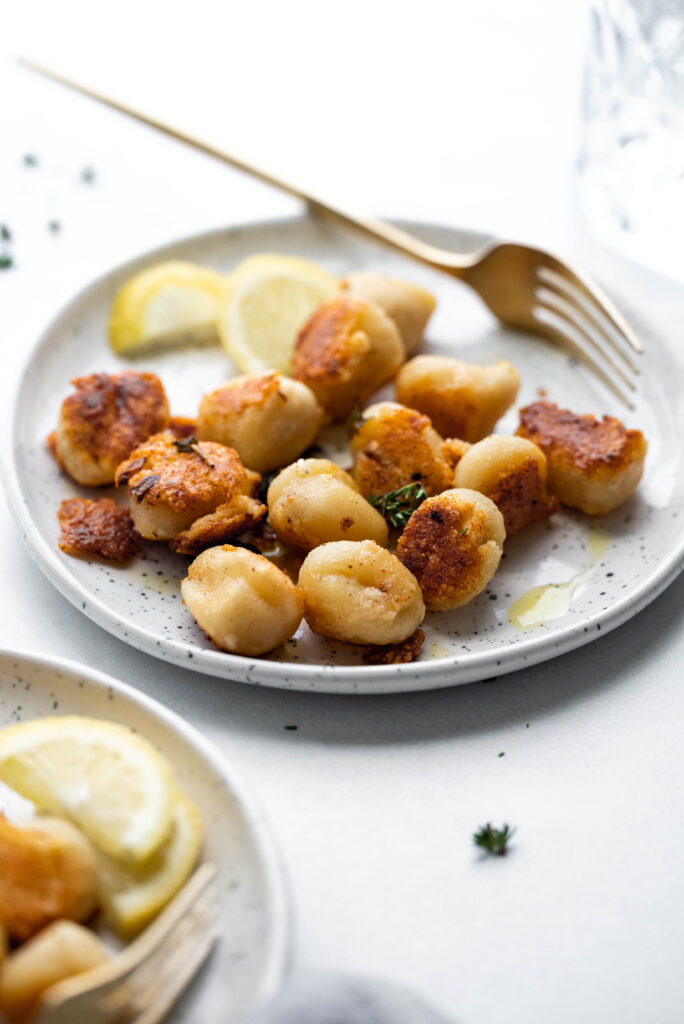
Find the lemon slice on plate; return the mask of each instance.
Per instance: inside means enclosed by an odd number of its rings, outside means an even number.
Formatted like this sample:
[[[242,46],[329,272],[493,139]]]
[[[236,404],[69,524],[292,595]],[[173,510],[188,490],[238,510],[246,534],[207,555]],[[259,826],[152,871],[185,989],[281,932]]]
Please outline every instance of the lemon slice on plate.
[[[127,282],[116,294],[111,307],[108,326],[108,334],[111,347],[117,354],[131,354],[157,345],[186,340],[195,343],[216,339],[216,319],[218,302],[224,291],[226,279],[222,274],[208,268],[185,262],[172,261],[155,265],[141,272]]]
[[[122,938],[129,939],[142,930],[173,897],[188,878],[198,858],[203,836],[203,828],[199,810],[193,803],[181,794],[177,792],[171,832],[165,844],[140,868],[126,868],[105,857],[99,859],[101,891],[106,917]]]
[[[298,332],[316,308],[336,295],[339,289],[339,282],[332,274],[301,258],[270,254],[260,254],[245,259],[228,278],[226,291],[218,310],[218,330],[226,351],[239,369],[246,373],[275,369],[288,373]]]
[[[177,797],[173,772],[163,757],[147,742],[125,727],[113,723],[77,716],[43,718],[9,727],[0,732],[0,780],[36,805],[39,811],[60,815],[74,822],[98,848],[116,860],[137,863],[144,861],[160,848],[170,834]]]

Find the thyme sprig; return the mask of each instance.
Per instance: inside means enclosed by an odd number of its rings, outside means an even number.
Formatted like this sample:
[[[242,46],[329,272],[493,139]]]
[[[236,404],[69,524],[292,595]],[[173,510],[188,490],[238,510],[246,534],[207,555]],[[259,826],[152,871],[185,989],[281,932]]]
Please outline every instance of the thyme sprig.
[[[214,466],[199,446],[198,440],[193,436],[176,439],[173,443],[180,453],[196,454],[209,465]]]
[[[509,841],[515,833],[516,828],[510,828],[508,824],[504,824],[501,829],[497,829],[488,823],[473,835],[474,844],[493,856],[504,856],[507,852],[507,845]]]
[[[401,527],[405,526],[413,512],[417,509],[428,496],[426,491],[422,484],[417,481],[382,495],[369,495],[368,502],[380,511],[390,525],[394,527]]]

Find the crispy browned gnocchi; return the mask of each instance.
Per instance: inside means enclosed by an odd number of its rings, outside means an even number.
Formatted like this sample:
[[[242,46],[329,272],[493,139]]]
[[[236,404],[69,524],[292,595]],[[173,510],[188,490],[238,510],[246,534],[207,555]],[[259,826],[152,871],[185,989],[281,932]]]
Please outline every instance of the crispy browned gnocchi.
[[[310,388],[275,371],[262,374],[252,374],[231,379],[216,390],[203,396],[200,403],[198,421],[198,437],[202,440],[218,442],[236,450],[247,467],[263,473],[292,462],[312,443],[323,421],[323,411]]]
[[[436,306],[436,299],[429,291],[411,282],[382,273],[362,271],[349,273],[341,282],[341,289],[371,301],[384,310],[397,326],[403,341],[407,356],[413,355],[420,346],[426,326]]]
[[[11,1024],[22,1024],[32,1018],[38,1008],[41,996],[52,985],[103,964],[109,960],[109,954],[98,937],[86,927],[66,920],[60,920],[49,925],[34,937],[6,957],[0,976],[0,1011]]]
[[[321,545],[309,553],[300,570],[299,583],[305,602],[305,617],[311,629],[318,634],[352,643],[384,645],[398,643],[408,638],[423,621],[425,610],[419,587],[415,579],[396,557],[370,540],[359,542],[342,541]]]
[[[270,484],[267,497],[269,524],[283,543],[302,551],[308,551],[321,544],[341,540],[359,541],[369,539],[385,546],[388,538],[388,528],[383,516],[362,497],[353,478],[331,461],[324,459],[302,459],[283,470]]]
[[[398,373],[395,381],[396,393],[398,401],[429,416],[434,427],[443,437],[475,442],[488,435],[516,398],[520,381],[518,372],[508,361],[502,361],[490,366],[479,366],[440,356],[426,355],[416,357],[405,364]]]
[[[590,515],[604,515],[622,504],[636,489],[643,473],[647,444],[641,430],[629,430],[617,419],[607,416],[600,420],[591,415],[577,415],[550,402],[536,402],[520,410],[520,426],[516,434],[532,441],[540,447],[547,457],[549,487],[562,503]]]
[[[503,513],[507,536],[511,536],[530,525],[544,520],[559,509],[558,499],[547,492],[547,464],[545,454],[532,442],[516,436],[493,435],[473,445],[461,458],[455,470],[454,483],[456,487],[467,487],[487,495]]]
[[[317,309],[298,334],[293,359],[293,377],[309,386],[332,421],[345,419],[355,408],[362,406],[371,395],[394,376],[405,358],[404,346],[397,327],[382,309],[352,294],[344,294]]]
[[[484,589],[498,567],[506,534],[502,515],[490,499],[473,490],[457,488],[427,499],[412,515],[398,543],[397,557],[417,579],[427,610],[447,610],[465,605]]]
[[[132,520],[138,533],[148,539],[169,541],[172,548],[181,553],[194,554],[203,548],[232,538],[251,527],[265,515],[265,506],[251,496],[260,479],[260,475],[246,469],[235,450],[212,442],[197,442],[194,438],[176,439],[169,430],[150,438],[131,453],[130,459],[119,465],[115,482],[127,485]]]
[[[452,485],[453,471],[442,453],[442,439],[432,427],[429,418],[416,411],[392,402],[383,402],[367,407],[355,428],[350,442],[354,461],[353,474],[363,496],[381,495],[412,482],[420,482],[428,494],[436,494]]]
[[[113,484],[117,467],[135,447],[151,435],[166,428],[169,422],[169,407],[162,383],[155,374],[125,371],[114,375],[100,373],[72,380],[75,391],[63,401],[54,438],[54,453],[62,468],[78,483],[90,486]]]
[[[222,650],[246,656],[260,656],[284,644],[297,630],[302,618],[303,600],[291,579],[267,559],[246,549],[228,545],[206,549],[188,567],[188,576],[180,583],[183,599],[190,612],[211,641]]]

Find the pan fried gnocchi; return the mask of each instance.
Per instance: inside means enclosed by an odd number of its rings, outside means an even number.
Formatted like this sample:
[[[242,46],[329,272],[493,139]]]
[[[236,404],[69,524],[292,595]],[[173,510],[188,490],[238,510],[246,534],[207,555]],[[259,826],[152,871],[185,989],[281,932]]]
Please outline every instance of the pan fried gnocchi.
[[[264,557],[245,549],[226,544],[202,552],[189,566],[188,575],[181,583],[182,596],[188,609],[210,640],[220,649],[236,654],[259,656],[281,646],[297,631],[302,618],[303,600],[300,592],[288,576]]]
[[[501,557],[506,533],[502,514],[491,500],[479,492],[463,488],[455,488],[426,500],[412,515],[398,543],[397,556],[418,581],[426,608],[436,611],[450,610],[465,605],[485,589],[498,567]]]
[[[341,541],[325,544],[310,552],[300,569],[299,584],[305,603],[304,615],[312,630],[324,636],[353,643],[381,645],[394,644],[406,640],[423,621],[425,609],[416,578],[401,564],[398,558],[369,539],[360,542]]]
[[[433,428],[429,418],[413,410],[392,402],[383,402],[371,406],[364,410],[351,438],[351,449],[354,462],[353,475],[364,497],[383,494],[401,487],[408,482],[420,482],[428,495],[438,493],[452,485],[453,470],[442,451],[443,440]]]
[[[281,540],[297,550],[308,551],[323,543],[341,540],[358,541],[368,539],[385,546],[388,538],[388,528],[383,516],[370,505],[360,493],[352,477],[328,459],[303,459],[286,468],[273,480],[268,490],[268,522]]]
[[[392,379],[405,358],[404,346],[397,327],[382,309],[367,301],[350,294],[338,297],[315,311],[299,332],[293,359],[293,377],[309,386],[326,412],[332,420],[343,420],[384,384]]]
[[[606,513],[630,497],[642,476],[647,444],[642,434],[609,417],[578,416],[545,401],[522,408],[516,437],[492,433],[516,399],[521,382],[517,369],[505,359],[486,367],[432,354],[416,355],[435,307],[434,295],[413,283],[383,274],[352,270],[342,280],[298,259],[270,255],[247,258],[228,279],[229,288],[241,281],[240,300],[232,303],[230,321],[219,325],[227,352],[244,375],[208,385],[196,416],[171,417],[161,381],[152,374],[96,374],[75,380],[76,393],[65,400],[50,445],[61,466],[80,483],[95,486],[112,482],[126,487],[130,508],[131,551],[141,547],[140,538],[168,543],[179,554],[194,557],[180,586],[187,610],[218,649],[252,658],[280,648],[303,625],[325,638],[373,647],[362,655],[367,664],[398,664],[418,657],[424,634],[417,628],[426,612],[459,609],[483,592],[499,565],[505,539],[546,520],[564,503],[593,516]],[[92,551],[113,559],[116,546],[84,541],[80,518],[61,545],[66,553]],[[67,506],[123,521],[128,514],[124,507],[78,499]],[[338,424],[346,419],[351,465],[345,463]],[[330,445],[341,465],[323,457],[305,457]],[[393,381],[397,401],[375,393]]]
[[[507,535],[511,536],[531,525],[545,520],[559,509],[558,499],[547,493],[547,464],[545,454],[532,442],[516,436],[493,435],[473,445],[459,461],[454,474],[454,485],[478,491],[492,499],[503,514]]]
[[[519,374],[509,362],[503,360],[492,366],[477,366],[446,357],[426,355],[416,357],[405,364],[396,376],[395,387],[398,401],[429,416],[435,429],[445,438],[457,438],[470,442],[476,442],[491,433],[495,425],[516,399],[520,382]]]
[[[290,463],[312,444],[323,422],[323,411],[314,394],[305,384],[273,371],[265,374],[255,374],[234,378],[202,398],[199,408],[198,425],[198,439],[217,442],[235,449],[248,468],[264,473]]]

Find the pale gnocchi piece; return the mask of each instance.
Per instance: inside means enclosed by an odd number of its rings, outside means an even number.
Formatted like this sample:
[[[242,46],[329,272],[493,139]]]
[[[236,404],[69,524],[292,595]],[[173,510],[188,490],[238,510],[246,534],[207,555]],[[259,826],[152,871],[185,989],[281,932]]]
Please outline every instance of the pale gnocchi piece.
[[[412,635],[424,618],[425,610],[419,586],[414,577],[393,554],[369,540],[359,542],[341,541],[324,544],[309,553],[300,569],[299,586],[304,596],[306,621],[315,633],[351,643],[381,645],[400,643]]]
[[[352,434],[351,447],[354,463],[353,474],[363,496],[382,495],[411,483],[420,482],[429,496],[451,487],[453,470],[442,453],[443,440],[433,428],[428,417],[397,403],[381,402],[365,409]]]
[[[155,374],[126,371],[119,374],[98,373],[72,380],[75,391],[62,402],[56,432],[48,440],[61,467],[78,483],[89,486],[113,484],[117,467],[135,447],[151,435],[166,428],[169,423],[168,401],[161,381]]]
[[[28,1021],[38,1009],[41,997],[46,990],[56,983],[75,976],[107,962],[111,957],[98,937],[88,928],[70,921],[62,920],[50,924],[34,937],[7,956],[0,972],[0,1011],[11,1024]]]
[[[492,435],[473,445],[459,461],[454,474],[455,487],[470,488],[488,496],[499,507],[504,519],[508,537],[533,524],[544,520],[557,511],[559,506],[558,499],[547,492],[547,460],[541,449],[530,441],[516,436]]]
[[[331,420],[343,420],[356,408],[361,407],[371,395],[395,376],[405,357],[404,345],[397,327],[382,309],[364,299],[345,293],[318,308],[301,329],[294,349],[292,377],[309,385]]]
[[[532,441],[540,447],[547,457],[549,488],[564,505],[576,508],[589,515],[603,515],[618,507],[633,493],[641,480],[648,444],[640,430],[629,430],[617,419],[605,415],[600,421],[592,415],[577,415],[550,402],[537,402],[520,410],[520,426],[516,434]]]
[[[358,271],[348,274],[341,282],[341,289],[371,301],[384,310],[397,326],[403,340],[407,356],[413,355],[421,344],[426,326],[436,306],[436,299],[429,291],[411,282],[381,273],[365,271]]]
[[[198,439],[220,443],[235,449],[246,466],[261,473],[289,464],[300,455],[314,440],[323,421],[324,413],[313,392],[305,384],[284,376],[275,370],[262,374],[252,374],[231,379],[216,390],[203,396],[199,406],[198,427]]]
[[[189,566],[188,575],[180,584],[186,606],[208,638],[221,650],[245,656],[259,656],[281,646],[296,632],[302,619],[303,601],[297,588],[290,578],[267,559],[248,550],[227,544],[205,550]]]
[[[457,487],[425,500],[412,515],[400,538],[396,556],[417,579],[427,609],[437,611],[453,609],[465,605],[483,591],[499,566],[506,534],[503,517],[494,503],[487,497],[473,490]]]
[[[130,459],[119,465],[115,482],[127,485],[131,515],[136,531],[147,539],[169,541],[173,550],[192,555],[203,548],[232,538],[250,528],[266,514],[265,506],[251,496],[260,480],[260,475],[245,468],[237,452],[231,448],[211,442],[198,442],[193,438],[177,439],[168,431],[153,436],[131,452]]]
[[[319,545],[338,540],[359,541],[369,539],[385,546],[388,538],[388,527],[383,516],[362,497],[352,477],[328,459],[301,459],[285,469],[270,484],[267,497],[269,523],[282,542],[300,551],[309,551]]]
[[[417,356],[405,364],[398,373],[395,382],[397,400],[429,416],[434,427],[443,437],[475,442],[488,435],[516,398],[520,382],[518,371],[508,362],[503,360],[491,366],[480,366],[437,355]]]

